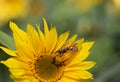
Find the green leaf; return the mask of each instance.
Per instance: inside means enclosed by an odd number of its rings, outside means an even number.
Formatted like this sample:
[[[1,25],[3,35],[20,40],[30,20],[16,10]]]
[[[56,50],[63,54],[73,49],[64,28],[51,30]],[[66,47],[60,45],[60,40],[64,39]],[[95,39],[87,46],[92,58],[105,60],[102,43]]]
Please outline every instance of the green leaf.
[[[15,50],[15,46],[13,38],[5,33],[1,31],[0,32],[0,44],[4,45],[4,46],[9,48]]]

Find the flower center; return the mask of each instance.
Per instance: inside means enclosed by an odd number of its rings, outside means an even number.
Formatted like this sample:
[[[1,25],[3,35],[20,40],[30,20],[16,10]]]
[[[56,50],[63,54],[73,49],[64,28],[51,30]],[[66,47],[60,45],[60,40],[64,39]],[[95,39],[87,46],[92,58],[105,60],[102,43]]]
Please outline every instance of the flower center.
[[[50,56],[40,56],[40,58],[35,61],[34,64],[34,73],[35,77],[41,81],[48,81],[53,82],[51,81],[56,81],[61,78],[62,74],[63,74],[63,70],[64,66],[59,66],[54,63],[54,58]]]

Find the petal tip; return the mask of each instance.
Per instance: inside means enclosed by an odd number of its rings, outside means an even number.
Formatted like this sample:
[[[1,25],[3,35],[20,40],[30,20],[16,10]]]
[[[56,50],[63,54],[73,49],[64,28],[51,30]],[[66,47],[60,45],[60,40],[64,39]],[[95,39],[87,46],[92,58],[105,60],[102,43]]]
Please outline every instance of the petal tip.
[[[91,41],[91,44],[94,45],[95,41]]]
[[[10,21],[9,25],[11,30],[15,31],[13,30],[16,28],[18,28],[16,24],[17,23],[15,23],[11,21]]]
[[[96,62],[93,62],[93,66],[97,65],[96,64]]]
[[[11,21],[10,20],[9,26],[12,27],[15,23]]]
[[[41,18],[43,19],[41,20],[46,21],[44,17]]]

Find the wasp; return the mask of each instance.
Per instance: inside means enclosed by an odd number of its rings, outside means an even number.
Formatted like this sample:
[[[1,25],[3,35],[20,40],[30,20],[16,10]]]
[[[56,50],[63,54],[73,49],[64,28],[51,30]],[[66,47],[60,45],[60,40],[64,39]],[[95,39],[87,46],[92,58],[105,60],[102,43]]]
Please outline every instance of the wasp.
[[[76,46],[68,46],[70,47],[65,47],[55,52],[55,53],[62,54],[67,52],[68,51],[77,51],[78,49],[78,47]]]

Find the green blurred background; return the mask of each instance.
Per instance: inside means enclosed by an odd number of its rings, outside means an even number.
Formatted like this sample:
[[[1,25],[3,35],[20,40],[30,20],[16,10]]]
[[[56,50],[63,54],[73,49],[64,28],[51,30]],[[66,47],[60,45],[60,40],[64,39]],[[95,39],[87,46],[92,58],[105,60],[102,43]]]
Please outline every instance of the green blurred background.
[[[43,31],[43,26],[42,17],[44,17],[47,21],[50,27],[52,26],[56,26],[58,33],[59,34],[60,34],[66,31],[70,30],[70,36],[74,34],[78,34],[78,39],[82,37],[84,37],[86,41],[95,41],[95,43],[92,49],[91,48],[91,53],[87,60],[91,60],[97,62],[96,66],[88,71],[92,72],[94,75],[94,80],[91,82],[120,82],[120,0],[0,0],[0,45],[1,45],[5,46],[14,50],[14,45],[12,37],[12,33],[10,29],[9,28],[9,23],[10,21],[14,21],[21,29],[26,30],[26,25],[29,23],[35,26],[36,24],[40,24]],[[0,82],[12,82],[14,81],[9,78],[9,73],[8,69],[5,65],[1,64],[0,65]],[[0,60],[5,60],[10,57],[1,50],[0,51]]]

